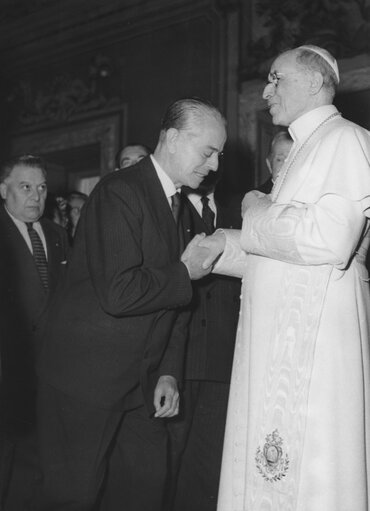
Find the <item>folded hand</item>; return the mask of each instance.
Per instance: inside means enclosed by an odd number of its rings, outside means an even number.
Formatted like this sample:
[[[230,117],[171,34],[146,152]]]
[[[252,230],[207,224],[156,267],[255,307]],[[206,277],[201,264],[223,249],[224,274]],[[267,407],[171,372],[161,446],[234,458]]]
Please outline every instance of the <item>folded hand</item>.
[[[181,260],[187,267],[191,279],[198,279],[210,273],[216,260],[222,253],[224,249],[226,240],[224,233],[221,231],[217,231],[212,235],[207,237],[204,233],[196,235],[187,246],[181,258]]]
[[[205,247],[200,247],[199,242],[205,238],[205,234],[203,233],[195,236],[190,242],[187,246],[181,257],[181,261],[184,263],[188,270],[190,278],[193,280],[196,280],[206,275],[210,272],[212,268],[210,265],[204,269],[203,265],[204,261],[209,258],[209,250]]]

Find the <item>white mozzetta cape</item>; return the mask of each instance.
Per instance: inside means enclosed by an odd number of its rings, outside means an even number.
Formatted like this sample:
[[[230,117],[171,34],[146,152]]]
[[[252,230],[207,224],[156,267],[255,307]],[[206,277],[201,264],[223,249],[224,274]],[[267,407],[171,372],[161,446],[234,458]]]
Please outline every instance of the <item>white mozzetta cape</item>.
[[[218,506],[218,511],[370,511],[370,362],[369,347],[370,301],[368,277],[364,263],[369,242],[370,192],[370,136],[367,131],[335,114],[335,106],[329,105],[312,111],[295,121],[289,129],[295,142],[287,162],[280,173],[271,195],[263,197],[244,214],[242,231],[225,231],[227,241],[225,250],[213,271],[243,277],[241,311],[236,344],[224,448]]]

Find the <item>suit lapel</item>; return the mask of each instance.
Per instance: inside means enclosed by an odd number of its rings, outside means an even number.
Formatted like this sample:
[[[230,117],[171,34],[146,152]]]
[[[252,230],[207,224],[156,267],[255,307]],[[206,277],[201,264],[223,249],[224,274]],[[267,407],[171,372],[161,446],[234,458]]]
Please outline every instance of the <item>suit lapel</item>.
[[[14,256],[16,258],[28,259],[33,264],[35,271],[38,275],[37,269],[34,263],[34,260],[32,254],[29,249],[25,240],[22,235],[13,221],[7,213],[4,208],[1,208],[1,220],[3,224],[5,233],[6,241],[10,249],[13,250]],[[40,282],[41,285],[41,279]]]
[[[2,229],[4,248],[10,256],[9,269],[12,275],[12,285],[14,289],[15,296],[19,296],[20,302],[25,309],[28,318],[36,318],[45,305],[48,295],[43,286],[32,255],[22,235],[4,208],[0,208],[0,221]]]
[[[173,217],[171,209],[164,191],[150,158],[148,158],[143,161],[144,171],[141,175],[142,179],[142,188],[144,192],[146,203],[155,221],[161,237],[168,247],[171,258],[177,258],[179,255],[179,242],[176,223]]]

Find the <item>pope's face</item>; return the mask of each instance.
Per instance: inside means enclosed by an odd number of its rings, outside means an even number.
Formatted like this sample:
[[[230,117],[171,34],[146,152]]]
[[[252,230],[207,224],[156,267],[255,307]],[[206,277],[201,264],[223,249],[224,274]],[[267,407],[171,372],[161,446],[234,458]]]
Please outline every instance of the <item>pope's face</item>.
[[[219,162],[219,157],[222,152],[226,139],[226,131],[224,123],[220,116],[207,115],[201,120],[196,120],[189,129],[176,130],[176,137],[173,146],[173,163],[172,167],[174,170],[173,180],[176,187],[187,186],[194,189],[198,188],[203,179],[211,172],[215,172],[218,168]]]
[[[268,79],[269,82],[264,89],[263,96],[267,103],[272,119],[274,125],[288,126],[299,117],[310,110],[310,101],[311,97],[309,91],[310,83],[310,75],[309,71],[303,68],[296,60],[296,53],[293,51],[288,51],[277,58],[273,63],[271,67]]]
[[[47,188],[45,176],[40,168],[35,168],[20,164],[15,166],[10,174],[0,186],[0,192],[6,207],[11,214],[17,219],[24,222],[35,222],[43,215],[47,193]]]

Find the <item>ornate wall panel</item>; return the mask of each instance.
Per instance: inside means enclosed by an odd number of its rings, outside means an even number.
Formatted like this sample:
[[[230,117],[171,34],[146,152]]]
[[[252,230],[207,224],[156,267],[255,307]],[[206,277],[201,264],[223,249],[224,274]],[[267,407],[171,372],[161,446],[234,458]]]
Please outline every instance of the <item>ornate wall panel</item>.
[[[54,124],[55,130],[62,130],[76,115],[98,116],[100,111],[126,106],[126,129],[120,135],[118,146],[134,140],[154,147],[159,133],[160,120],[167,104],[180,97],[195,95],[209,99],[224,109],[230,120],[230,136],[237,139],[238,115],[237,79],[238,65],[238,14],[239,2],[235,0],[88,0],[11,0],[4,0],[6,7],[0,16],[0,41],[0,56],[3,74],[7,79],[8,86],[3,96],[10,121],[3,135],[3,146],[20,148],[25,139],[21,133],[25,130],[43,131],[43,126]],[[13,139],[12,144],[4,143],[6,137]]]

